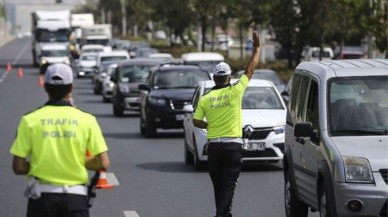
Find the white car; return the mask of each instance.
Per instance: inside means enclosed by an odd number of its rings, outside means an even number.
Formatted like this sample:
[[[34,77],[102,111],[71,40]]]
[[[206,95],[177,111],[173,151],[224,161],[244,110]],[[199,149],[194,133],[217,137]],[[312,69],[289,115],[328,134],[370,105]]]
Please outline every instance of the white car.
[[[81,54],[78,60],[76,60],[76,74],[78,78],[83,77],[88,77],[93,76],[94,71],[96,66],[97,60],[97,53],[81,53]]]
[[[308,47],[304,49],[302,53],[303,61],[320,61],[320,48],[318,47]],[[323,49],[321,61],[330,60],[332,60],[334,56],[334,52],[333,52],[332,48],[328,47],[324,47]]]
[[[152,53],[154,54],[150,54],[149,57],[150,59],[154,59],[159,60],[163,62],[172,62],[174,61],[174,57],[169,53]]]
[[[244,136],[244,149],[243,162],[256,162],[263,161],[275,163],[283,159],[284,141],[284,130],[286,119],[286,107],[283,102],[279,93],[273,83],[266,80],[255,79],[251,79],[243,98],[242,105],[242,131],[247,128],[251,129],[249,138],[246,132]],[[184,130],[184,155],[186,164],[194,163],[194,168],[199,171],[204,167],[207,160],[207,130],[194,127],[192,122],[193,116],[193,111],[196,107],[201,96],[210,90],[214,85],[214,81],[210,80],[200,82],[196,89],[192,99],[192,104],[184,106],[184,110],[187,112],[183,120]],[[232,79],[231,83],[238,80]]]
[[[91,45],[83,45],[81,49],[81,54],[84,53],[96,53],[103,52],[104,50],[104,46],[102,45],[95,45],[89,44]]]
[[[224,61],[224,57],[222,54],[214,52],[189,52],[191,53],[186,53],[182,54],[181,59],[184,64],[189,64],[198,65],[202,67],[207,70],[211,75],[212,71],[217,64],[223,61]]]
[[[102,84],[102,99],[104,102],[108,102],[111,101],[113,95],[113,91],[114,83],[110,79],[112,73],[114,73],[118,66],[118,64],[116,63],[109,65],[109,66],[106,73],[101,73],[104,75],[100,75],[103,77]]]

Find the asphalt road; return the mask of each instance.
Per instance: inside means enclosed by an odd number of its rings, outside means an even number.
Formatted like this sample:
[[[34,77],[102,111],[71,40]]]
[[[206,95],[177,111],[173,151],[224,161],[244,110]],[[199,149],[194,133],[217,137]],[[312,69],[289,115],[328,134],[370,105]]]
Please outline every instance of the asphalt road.
[[[142,217],[212,217],[215,212],[211,182],[207,172],[195,172],[193,168],[184,164],[183,151],[183,134],[181,130],[163,131],[157,138],[147,139],[141,136],[139,130],[139,116],[135,113],[129,113],[125,117],[119,118],[113,116],[111,103],[102,103],[102,97],[93,94],[91,82],[87,79],[75,80],[75,89],[73,95],[76,104],[79,108],[96,116],[100,124],[109,148],[109,153],[111,161],[109,172],[114,173],[118,180],[120,185],[110,190],[98,190],[98,195],[90,211],[92,217],[134,217],[138,215]],[[9,152],[21,115],[36,108],[45,103],[47,99],[43,88],[39,86],[38,69],[32,67],[31,49],[29,39],[16,39],[0,48],[0,181],[0,217],[12,217],[25,216],[27,201],[23,194],[26,183],[26,178],[14,175],[11,169],[12,156]],[[283,197],[283,178],[281,165],[259,164],[244,167],[240,177],[234,199],[233,214],[238,217],[285,217]],[[5,72],[7,62],[13,64],[13,70],[9,73]],[[20,67],[23,72],[23,76],[19,77],[17,71]],[[309,217],[315,217],[319,215],[315,213]]]

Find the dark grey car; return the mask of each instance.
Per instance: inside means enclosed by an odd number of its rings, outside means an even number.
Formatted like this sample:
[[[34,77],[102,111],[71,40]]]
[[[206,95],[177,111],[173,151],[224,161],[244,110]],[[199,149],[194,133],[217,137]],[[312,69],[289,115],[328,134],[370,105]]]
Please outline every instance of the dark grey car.
[[[138,59],[133,59],[122,61],[119,63],[115,73],[111,74],[111,81],[114,82],[112,101],[113,103],[113,114],[116,116],[120,116],[124,115],[125,110],[139,111],[139,102],[140,92],[137,85],[145,83],[148,76],[151,68],[161,63],[161,62],[157,60],[141,58],[136,58]]]

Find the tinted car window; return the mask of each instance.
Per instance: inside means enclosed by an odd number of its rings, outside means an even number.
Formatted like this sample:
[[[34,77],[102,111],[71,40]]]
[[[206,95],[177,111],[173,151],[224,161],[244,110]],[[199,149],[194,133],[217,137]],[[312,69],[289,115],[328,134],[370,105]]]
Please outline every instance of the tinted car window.
[[[149,74],[149,69],[150,71],[151,66],[138,66],[135,65],[131,66],[124,66],[121,68],[120,75],[120,81],[123,82],[145,82]]]
[[[70,53],[66,50],[44,50],[46,51],[42,51],[42,56],[53,57],[57,57],[68,56],[69,54]]]
[[[122,60],[129,59],[125,56],[108,56],[104,57],[101,57],[101,62],[102,62],[113,60]]]
[[[80,59],[83,60],[89,61],[88,60],[90,61],[97,60],[97,55],[82,55]]]
[[[156,74],[154,80],[153,86],[157,89],[179,88],[195,88],[200,81],[208,80],[210,79],[208,73],[203,71],[190,71],[176,70],[172,70],[170,71],[164,71]]]

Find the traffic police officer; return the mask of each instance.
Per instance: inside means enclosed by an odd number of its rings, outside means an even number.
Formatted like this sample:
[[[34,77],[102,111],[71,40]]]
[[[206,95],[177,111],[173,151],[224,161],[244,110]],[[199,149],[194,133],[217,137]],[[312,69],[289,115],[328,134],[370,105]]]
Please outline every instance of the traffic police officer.
[[[73,84],[73,70],[65,64],[55,64],[48,67],[44,78],[44,86],[49,98],[48,102],[41,107],[23,116],[19,124],[16,137],[10,151],[13,156],[13,170],[16,175],[28,175],[29,181],[25,194],[28,198],[27,217],[51,217],[55,216],[78,217],[88,217],[89,213],[87,201],[87,194],[88,170],[96,170],[107,169],[109,165],[108,150],[100,128],[95,117],[76,108],[70,103]],[[85,157],[88,150],[93,157]]]
[[[235,188],[240,172],[242,164],[243,149],[242,144],[242,119],[241,110],[242,98],[258,62],[260,54],[260,39],[258,33],[253,31],[253,45],[254,47],[252,55],[243,75],[238,82],[230,85],[231,74],[231,70],[228,64],[222,62],[215,66],[213,73],[213,78],[215,85],[212,89],[201,98],[195,111],[193,118],[193,122],[194,126],[207,129],[208,149],[208,161],[209,173],[213,184],[216,208],[216,217],[231,217],[232,202]]]

